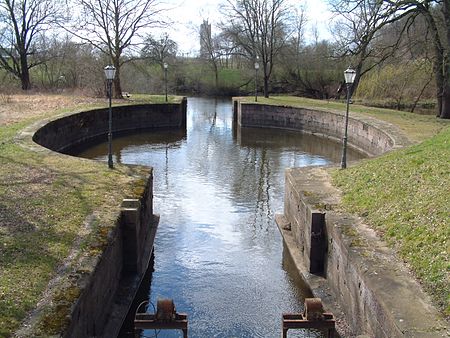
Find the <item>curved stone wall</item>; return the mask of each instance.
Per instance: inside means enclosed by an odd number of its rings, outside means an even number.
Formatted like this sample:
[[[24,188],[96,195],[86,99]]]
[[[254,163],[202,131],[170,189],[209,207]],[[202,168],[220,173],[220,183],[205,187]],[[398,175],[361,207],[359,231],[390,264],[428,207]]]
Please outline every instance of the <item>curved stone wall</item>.
[[[238,126],[245,127],[256,127],[277,128],[300,131],[314,134],[333,139],[340,142],[342,140],[345,123],[345,116],[339,113],[303,108],[268,105],[235,101],[234,104],[234,121]],[[370,156],[379,155],[394,148],[405,145],[408,141],[403,137],[397,135],[402,134],[395,127],[384,122],[366,117],[352,117],[350,114],[348,128],[348,144],[353,148]]]
[[[338,312],[340,318],[345,318],[354,336],[367,334],[371,337],[439,337],[448,329],[436,310],[427,301],[427,297],[416,282],[403,272],[401,263],[396,260],[394,255],[357,217],[335,210],[339,202],[339,192],[333,188],[326,170],[319,168],[291,168],[286,171],[286,180],[284,204],[284,213],[275,217],[288,251],[302,276],[310,287],[314,296],[321,298],[326,306]],[[252,127],[277,128],[306,132],[341,141],[345,126],[345,117],[343,113],[292,107],[266,105],[234,101],[234,122],[239,127]],[[355,114],[350,113],[348,128],[348,142],[350,146],[370,156],[375,156],[411,143],[396,127],[385,122]]]
[[[338,313],[340,318],[345,317],[353,335],[388,338],[395,337],[440,337],[448,330],[438,313],[428,302],[419,285],[402,271],[402,265],[394,256],[357,217],[335,210],[339,202],[339,192],[333,188],[327,173],[323,168],[287,168],[284,204],[284,213],[275,217],[287,249],[300,274],[310,287],[314,296],[322,299],[326,307]],[[341,142],[345,126],[345,115],[341,113],[303,108],[246,103],[235,100],[233,123],[239,127],[279,128],[314,134]],[[375,156],[411,143],[396,127],[385,122],[359,115],[350,113],[348,128],[348,145],[370,156]]]
[[[49,149],[59,152],[63,152],[68,149],[88,141],[92,141],[96,139],[105,138],[108,132],[108,108],[103,108],[64,116],[51,121],[44,121],[44,124],[37,130],[33,136],[33,141]],[[113,134],[131,132],[140,129],[165,128],[186,128],[186,113],[187,101],[185,97],[181,103],[145,104],[118,106],[112,108],[112,126]]]
[[[153,214],[153,171],[149,167],[147,178],[143,177],[137,188],[137,196],[124,200],[112,231],[108,236],[108,242],[100,257],[89,266],[90,273],[79,278],[80,294],[72,306],[70,320],[65,319],[65,326],[59,336],[64,337],[116,337],[150,261],[159,217]],[[108,130],[108,108],[74,113],[69,113],[50,120],[43,120],[28,127],[19,134],[18,139],[23,146],[29,147],[39,152],[63,152],[82,143],[106,137]],[[186,115],[187,101],[185,97],[180,103],[130,105],[113,107],[113,135],[145,129],[160,128],[186,128]],[[33,331],[37,321],[30,317],[30,324],[24,325],[21,336],[34,336]],[[39,317],[40,313],[38,308],[33,316]],[[40,146],[33,145],[31,139]],[[113,214],[118,210],[111,210]]]

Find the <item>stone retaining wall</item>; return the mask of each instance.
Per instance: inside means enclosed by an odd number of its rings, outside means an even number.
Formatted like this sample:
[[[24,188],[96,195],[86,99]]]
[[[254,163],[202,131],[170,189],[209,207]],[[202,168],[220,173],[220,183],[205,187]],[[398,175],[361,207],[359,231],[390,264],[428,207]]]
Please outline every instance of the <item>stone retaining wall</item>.
[[[33,141],[45,147],[54,151],[63,152],[75,146],[101,138],[105,139],[108,132],[108,120],[109,116],[107,107],[73,114],[54,120],[50,121],[37,130],[33,137]],[[186,128],[186,113],[187,101],[185,97],[180,104],[176,103],[160,104],[146,104],[117,106],[112,108],[112,127],[113,135],[119,133],[133,132],[140,129],[169,128]]]
[[[342,140],[345,123],[345,116],[339,113],[303,108],[258,104],[244,103],[234,100],[234,121],[238,126],[245,127],[256,127],[277,128],[300,131],[314,134],[335,140],[339,142]],[[348,128],[348,145],[370,156],[379,155],[399,145],[404,142],[394,134],[388,131],[394,127],[385,123],[368,118],[364,118],[360,117],[356,118],[350,114]]]
[[[152,203],[153,199],[152,186],[153,178],[150,174],[144,193],[139,199],[128,199],[123,202],[120,213],[113,231],[110,235],[108,243],[99,260],[94,264],[92,273],[86,278],[80,295],[73,307],[70,323],[64,333],[63,337],[116,337],[139,285],[140,281],[145,273],[150,260],[158,222],[158,218],[153,213]],[[129,294],[123,296],[120,290],[128,290]]]
[[[322,299],[328,308],[343,316],[350,327],[353,335],[366,335],[379,338],[408,337],[443,337],[448,331],[447,325],[418,284],[408,273],[392,251],[381,242],[373,231],[360,222],[359,218],[333,210],[340,202],[339,192],[333,187],[326,171],[321,168],[293,168],[286,171],[284,214],[275,217],[287,248],[304,280],[308,283],[314,296]],[[242,102],[235,100],[233,119],[237,127],[249,127],[278,128],[311,133],[341,142],[344,130],[345,118],[344,113]],[[371,118],[350,113],[348,128],[348,142],[350,146],[370,156],[375,156],[411,143],[392,125]]]

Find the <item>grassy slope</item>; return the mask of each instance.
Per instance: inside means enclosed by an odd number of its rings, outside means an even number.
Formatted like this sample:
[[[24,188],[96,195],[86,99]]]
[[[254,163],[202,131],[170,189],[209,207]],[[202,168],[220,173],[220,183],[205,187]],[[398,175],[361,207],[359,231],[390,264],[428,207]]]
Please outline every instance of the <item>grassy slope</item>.
[[[138,169],[116,166],[115,170],[109,170],[105,164],[92,161],[82,160],[67,156],[43,156],[16,144],[14,136],[24,127],[38,118],[32,117],[24,121],[1,126],[0,131],[0,331],[0,337],[8,337],[16,330],[28,312],[33,309],[41,298],[49,280],[55,276],[55,272],[72,250],[74,243],[82,247],[84,253],[94,257],[101,251],[101,246],[114,221],[115,215],[123,198],[133,195],[132,183],[140,173]],[[60,300],[57,309],[48,309],[48,315],[45,319],[46,332],[58,332],[60,321],[68,311],[72,300],[77,295],[77,290],[65,290],[63,285],[53,291]],[[88,216],[94,219],[92,228],[85,229],[85,221]],[[79,266],[68,266],[75,274],[82,274]],[[41,116],[53,115],[59,112],[41,114]],[[161,97],[153,101],[161,102]]]
[[[351,105],[350,115],[372,116],[396,125],[412,140],[421,143],[398,151],[392,152],[375,159],[366,160],[346,170],[334,170],[333,175],[334,182],[344,193],[343,206],[347,211],[359,214],[393,247],[398,251],[399,255],[410,267],[447,316],[450,315],[450,161],[450,121],[440,120],[435,117],[357,105]],[[280,96],[267,99],[257,98],[260,103],[308,107],[329,110],[345,111],[345,104],[333,101],[322,101],[300,98]]]
[[[450,160],[450,129],[446,129],[438,135],[419,144],[399,151],[389,153],[376,159],[366,160],[359,164],[344,171],[336,170],[333,174],[334,182],[344,193],[343,204],[348,211],[361,215],[393,247],[398,251],[399,255],[411,268],[427,290],[447,315],[450,315]]]

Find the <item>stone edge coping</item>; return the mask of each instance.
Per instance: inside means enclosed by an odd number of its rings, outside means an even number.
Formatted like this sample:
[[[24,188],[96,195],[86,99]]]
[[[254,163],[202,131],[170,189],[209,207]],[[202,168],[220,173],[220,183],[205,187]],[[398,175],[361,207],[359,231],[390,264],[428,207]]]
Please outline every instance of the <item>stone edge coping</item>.
[[[301,194],[310,205],[322,204],[327,205],[326,216],[327,227],[334,226],[338,233],[347,245],[349,256],[360,276],[376,296],[380,303],[399,328],[406,336],[423,338],[444,337],[450,333],[450,325],[433,305],[429,296],[425,294],[420,285],[398,258],[393,250],[387,247],[384,241],[358,217],[336,210],[341,198],[340,192],[332,186],[330,177],[326,168],[310,167],[308,168],[288,168],[286,176],[291,175],[295,189],[308,191],[308,196]],[[285,229],[288,221],[283,215],[276,215],[276,221],[284,241],[296,265],[298,272],[309,285],[314,296],[323,298],[325,307],[339,315],[343,305],[336,307],[336,298],[332,294],[325,278],[310,274],[302,262],[300,251],[290,231]],[[345,228],[350,226],[356,231],[357,235],[345,233]],[[314,197],[309,197],[309,191],[313,192]]]
[[[47,124],[54,121],[73,115],[78,114],[84,111],[70,111],[70,112],[59,114],[54,116],[41,119],[37,121],[33,122],[18,132],[14,139],[17,143],[26,148],[32,151],[49,155],[53,155],[56,154],[60,155],[65,156],[64,154],[57,152],[40,145],[33,141],[33,137],[36,132]],[[98,109],[97,107],[93,109]]]

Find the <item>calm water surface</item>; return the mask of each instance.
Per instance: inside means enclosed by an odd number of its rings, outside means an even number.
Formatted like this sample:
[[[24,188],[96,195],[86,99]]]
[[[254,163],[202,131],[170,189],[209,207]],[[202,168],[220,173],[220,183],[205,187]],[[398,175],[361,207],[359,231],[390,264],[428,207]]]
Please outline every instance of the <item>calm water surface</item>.
[[[188,100],[187,132],[165,130],[115,138],[113,144],[115,162],[154,166],[154,210],[161,215],[154,251],[154,270],[147,297],[155,304],[158,298],[173,298],[178,312],[187,312],[189,317],[189,337],[207,338],[212,337],[281,337],[281,313],[302,311],[304,297],[308,296],[302,283],[292,267],[292,263],[283,250],[282,240],[274,220],[274,214],[283,210],[284,168],[327,164],[340,161],[341,145],[320,138],[282,130],[246,129],[234,132],[232,126],[232,101],[192,98]],[[86,150],[80,156],[106,161],[107,144],[101,144]],[[317,334],[291,330],[288,337],[316,337]],[[158,337],[182,337],[181,331],[160,331]],[[349,151],[348,160],[359,158],[359,154]],[[156,336],[154,331],[144,331],[145,336]]]

